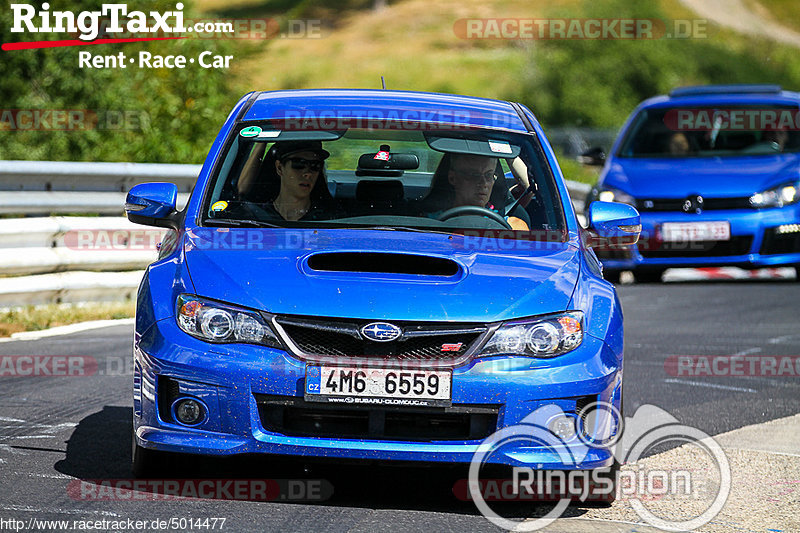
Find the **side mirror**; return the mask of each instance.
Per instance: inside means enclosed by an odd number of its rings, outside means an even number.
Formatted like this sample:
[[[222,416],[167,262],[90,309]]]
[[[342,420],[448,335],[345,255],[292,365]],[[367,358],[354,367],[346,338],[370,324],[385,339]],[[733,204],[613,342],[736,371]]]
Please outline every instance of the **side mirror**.
[[[143,183],[134,186],[127,194],[125,208],[127,218],[132,222],[145,225],[177,229],[177,222],[174,215],[176,214],[177,186],[172,183]]]
[[[576,158],[581,163],[585,165],[592,166],[603,166],[605,163],[606,155],[603,149],[599,147],[594,147],[583,153]]]
[[[613,247],[631,245],[638,241],[641,229],[640,215],[634,207],[627,204],[608,202],[596,201],[589,204],[588,217],[589,230],[593,236],[588,246],[598,246],[603,245]]]

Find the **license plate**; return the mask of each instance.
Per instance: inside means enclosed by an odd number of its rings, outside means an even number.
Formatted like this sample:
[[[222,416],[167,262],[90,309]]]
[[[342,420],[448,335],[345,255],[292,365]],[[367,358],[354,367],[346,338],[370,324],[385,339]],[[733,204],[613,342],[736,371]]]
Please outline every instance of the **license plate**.
[[[730,223],[726,221],[718,222],[699,222],[677,223],[664,223],[661,228],[661,235],[664,242],[717,241],[727,241],[731,239],[730,228]]]
[[[354,405],[419,406],[450,406],[451,400],[452,372],[445,371],[326,366],[308,365],[306,369],[305,392],[305,400]]]

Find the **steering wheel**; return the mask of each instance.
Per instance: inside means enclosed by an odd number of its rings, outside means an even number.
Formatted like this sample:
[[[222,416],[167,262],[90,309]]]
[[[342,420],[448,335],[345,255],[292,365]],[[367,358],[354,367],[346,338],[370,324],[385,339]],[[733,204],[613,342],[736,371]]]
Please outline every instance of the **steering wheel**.
[[[439,221],[445,221],[454,217],[467,215],[482,216],[488,218],[501,225],[506,229],[512,229],[507,220],[497,213],[487,208],[476,206],[459,206],[450,209],[442,213],[438,218]]]

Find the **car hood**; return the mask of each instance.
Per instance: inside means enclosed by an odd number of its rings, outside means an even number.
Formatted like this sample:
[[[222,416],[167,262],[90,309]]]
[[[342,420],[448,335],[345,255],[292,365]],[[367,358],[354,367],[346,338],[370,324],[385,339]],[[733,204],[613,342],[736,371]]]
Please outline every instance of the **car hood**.
[[[798,157],[792,153],[772,156],[677,159],[614,159],[603,181],[603,185],[618,188],[638,198],[682,198],[692,194],[700,194],[709,197],[746,197],[770,187],[798,177]]]
[[[578,247],[573,244],[507,240],[396,231],[251,229],[201,228],[189,232],[184,238],[184,258],[197,295],[278,314],[374,319],[460,321],[477,322],[495,321],[560,311],[566,309],[577,280],[579,269]],[[335,271],[310,268],[309,258],[331,252],[387,253],[419,255],[411,261],[424,263],[427,257],[454,261],[458,273],[446,276],[382,272],[357,272],[358,267]],[[387,256],[384,262],[390,270],[396,256]]]

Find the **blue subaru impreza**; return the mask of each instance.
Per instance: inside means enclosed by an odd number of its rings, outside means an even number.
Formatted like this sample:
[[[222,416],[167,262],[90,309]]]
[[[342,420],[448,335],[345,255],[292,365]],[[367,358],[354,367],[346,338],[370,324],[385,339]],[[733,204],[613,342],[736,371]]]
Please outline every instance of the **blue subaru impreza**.
[[[589,230],[580,229],[554,154],[532,112],[518,104],[470,97],[397,91],[345,90],[306,90],[251,93],[239,100],[214,142],[186,207],[176,211],[176,186],[166,183],[139,184],[128,193],[126,211],[131,221],[170,229],[156,260],[147,270],[138,293],[134,348],[134,473],[146,476],[164,452],[221,456],[259,453],[323,458],[468,463],[484,439],[535,412],[569,446],[579,447],[596,428],[586,424],[588,407],[603,401],[619,409],[622,392],[623,331],[620,305],[612,284],[604,280],[591,246],[607,243],[629,245],[638,239],[639,214],[627,204],[596,202],[588,214]],[[601,469],[614,463],[610,449],[596,445],[569,466],[558,451],[522,442],[492,457],[494,463],[556,469]],[[536,409],[552,403],[560,408],[559,416]]]
[[[598,149],[584,155],[584,162],[604,165],[597,187],[590,194],[588,201],[601,200],[629,203],[642,213],[642,237],[635,248],[597,251],[611,279],[622,270],[632,270],[638,281],[657,281],[668,267],[736,266],[747,268],[800,265],[800,93],[785,91],[773,85],[690,86],[673,90],[668,96],[654,97],[640,104],[623,127],[607,160]]]

